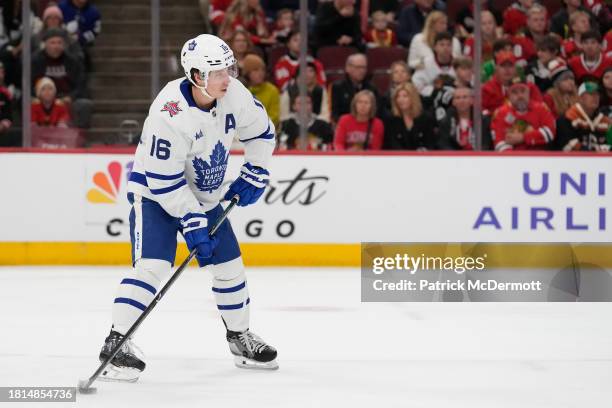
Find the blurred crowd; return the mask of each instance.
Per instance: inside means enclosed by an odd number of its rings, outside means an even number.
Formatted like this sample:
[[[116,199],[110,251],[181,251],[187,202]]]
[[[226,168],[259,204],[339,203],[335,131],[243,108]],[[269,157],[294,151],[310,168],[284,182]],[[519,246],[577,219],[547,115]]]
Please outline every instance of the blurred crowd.
[[[297,85],[300,50],[297,2],[278,0],[201,0],[201,8],[213,31],[228,41],[238,58],[242,81],[266,107],[278,130],[278,149],[345,150],[470,150],[479,145],[482,150],[526,149],[610,151],[612,143],[612,17],[610,7],[602,0],[550,0],[482,1],[481,25],[483,62],[480,71],[482,89],[474,89],[474,5],[467,1],[415,0],[350,0],[310,1],[308,50],[306,73],[307,95],[300,98]],[[476,142],[473,112],[475,92],[480,92],[482,99],[482,139]],[[299,120],[308,124],[308,139],[299,138]],[[301,109],[305,110],[306,118],[299,118]]]
[[[41,0],[31,3],[30,25],[31,45],[31,85],[32,93],[31,118],[34,128],[69,127],[84,129],[90,126],[92,104],[87,91],[88,74],[91,70],[90,50],[101,31],[101,17],[96,7],[87,0],[61,0],[57,2]],[[21,0],[5,0],[0,7],[1,14],[0,23],[0,134],[8,132],[19,117],[13,112],[21,107],[22,89],[21,91],[23,41],[22,4]]]
[[[291,0],[199,0],[204,32],[217,34],[228,42],[237,58],[241,80],[265,107],[277,128],[278,149],[327,150],[471,150],[479,147],[484,150],[524,149],[610,151],[612,139],[612,10],[604,0],[481,0],[482,65],[475,71],[473,63],[475,47],[473,2],[462,0],[308,0],[308,52],[305,70],[307,95],[301,97],[298,87],[301,36],[298,28],[299,2]],[[32,46],[32,121],[36,126],[88,128],[93,104],[87,95],[87,80],[92,67],[91,48],[101,31],[101,16],[90,0],[62,0],[58,2],[40,0],[32,6],[31,22]],[[1,7],[0,34],[0,134],[13,126],[14,107],[20,96],[22,35],[21,0],[6,0]],[[482,102],[481,121],[476,127],[473,114],[476,92],[480,93]],[[299,123],[307,123],[307,138],[301,138]],[[481,89],[474,89],[474,72],[480,74]],[[481,140],[476,140],[476,128],[481,128]]]

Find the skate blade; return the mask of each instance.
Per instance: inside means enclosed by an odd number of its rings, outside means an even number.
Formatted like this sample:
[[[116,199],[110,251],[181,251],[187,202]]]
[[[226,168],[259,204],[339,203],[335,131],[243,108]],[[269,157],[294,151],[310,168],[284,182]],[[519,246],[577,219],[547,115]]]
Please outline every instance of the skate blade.
[[[276,360],[274,360],[267,362],[260,362],[241,356],[234,356],[234,360],[236,367],[245,369],[268,370],[278,370],[279,366]]]
[[[99,381],[112,382],[116,382],[135,383],[139,378],[141,371],[133,368],[123,367],[117,367],[111,364],[110,363],[100,375],[98,379]]]

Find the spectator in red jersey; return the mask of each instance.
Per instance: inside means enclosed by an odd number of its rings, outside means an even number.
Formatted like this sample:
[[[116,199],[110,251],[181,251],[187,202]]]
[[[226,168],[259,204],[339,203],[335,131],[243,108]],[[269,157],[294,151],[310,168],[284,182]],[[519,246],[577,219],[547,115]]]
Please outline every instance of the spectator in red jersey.
[[[3,63],[0,61],[0,135],[4,133],[10,129],[12,125],[12,93],[4,85],[5,72]]]
[[[534,5],[535,1],[533,0],[517,0],[508,8],[503,12],[503,26],[504,32],[512,36],[517,34],[520,29],[526,26],[527,18],[527,11]]]
[[[376,112],[376,97],[373,92],[367,90],[363,90],[356,93],[351,103],[351,114],[346,114],[341,116],[338,122],[334,138],[334,146],[336,151],[351,151],[380,150],[383,144],[384,128],[383,122],[375,116]]]
[[[461,85],[454,90],[452,100],[452,105],[446,112],[440,123],[438,141],[438,148],[442,150],[474,150],[475,144],[475,135],[473,123],[473,115],[474,93],[473,88]],[[491,146],[490,125],[490,116],[484,115],[482,118],[483,123],[482,130],[482,141],[481,146],[482,150],[490,150]]]
[[[508,96],[508,88],[517,74],[516,63],[516,59],[512,53],[508,51],[500,51],[496,56],[496,60],[495,73],[493,77],[482,86],[482,106],[486,113],[492,114],[494,111],[505,103]],[[530,89],[530,100],[541,102],[542,98],[541,94],[537,87],[531,83],[526,84]]]
[[[499,151],[510,150],[543,149],[548,147],[553,141],[555,137],[555,119],[553,115],[544,103],[535,101],[530,97],[530,85],[522,78],[517,76],[511,82],[509,89],[509,102],[505,104],[494,113],[492,127],[495,150]]]
[[[372,27],[364,34],[364,40],[368,48],[385,47],[389,47],[397,45],[397,39],[394,31],[389,28],[386,12],[379,10],[372,13]]]
[[[558,129],[558,145],[563,151],[582,150],[602,152],[609,152],[611,147],[612,141],[607,138],[609,132],[612,125],[609,119],[600,109],[600,99],[599,88],[597,84],[593,82],[585,82],[578,88],[579,101],[574,105],[557,121]]]
[[[555,117],[561,116],[573,105],[578,101],[577,87],[575,82],[575,78],[573,73],[567,66],[566,62],[561,58],[555,58],[549,63],[548,68],[550,75],[550,79],[553,85],[550,89],[547,90],[544,96],[544,101],[549,108],[553,113]]]
[[[42,77],[36,82],[35,89],[37,98],[32,102],[31,111],[31,122],[39,126],[52,127],[68,127],[70,120],[70,113],[63,101],[56,98],[56,88],[54,83],[49,77]]]
[[[233,0],[210,0],[210,5],[208,0],[199,0],[200,9],[202,16],[205,21],[210,20],[210,23],[214,28],[217,33],[219,28],[221,26],[225,18],[225,13],[231,4]]]
[[[594,30],[592,30],[582,35],[582,45],[583,51],[582,55],[571,58],[568,64],[576,76],[576,80],[579,84],[588,79],[598,82],[600,81],[606,68],[612,65],[612,59],[604,54],[602,50],[602,39],[600,33]]]
[[[526,28],[513,37],[512,40],[514,47],[514,53],[520,66],[524,66],[531,60],[536,57],[536,43],[547,34],[547,10],[541,4],[534,4],[527,12],[527,24]]]
[[[569,36],[562,44],[562,55],[567,60],[576,55],[579,55],[582,51],[582,36],[586,33],[591,30],[589,14],[583,10],[577,10],[570,15],[569,20],[570,31]]]
[[[416,88],[410,84],[406,83],[395,88],[392,95],[392,110],[393,116],[385,121],[385,130],[384,145],[385,149],[396,150],[418,150],[422,151],[426,150],[435,149],[436,145],[433,126],[434,120],[423,111],[421,100]]]
[[[432,11],[427,17],[423,31],[413,37],[408,54],[408,64],[411,69],[420,69],[424,68],[425,60],[434,57],[434,49],[438,35],[444,33],[449,35],[451,45],[452,57],[459,57],[461,54],[461,45],[458,39],[454,38],[448,31],[448,18],[445,13],[438,11]]]
[[[492,12],[488,10],[481,11],[482,52],[482,61],[488,61],[493,59],[493,46],[496,41],[501,38],[495,18]],[[473,35],[470,35],[466,40],[464,45],[463,54],[470,57],[474,57],[474,46],[475,40]]]
[[[539,39],[536,44],[537,53],[537,57],[532,59],[525,68],[525,74],[528,81],[536,84],[542,93],[546,92],[553,84],[548,67],[549,63],[553,60],[558,57],[560,50],[560,43],[558,37],[552,33]]]
[[[268,27],[265,18],[264,12],[259,0],[234,0],[225,12],[224,20],[219,29],[219,36],[225,40],[229,40],[232,36],[234,31],[240,28],[249,33],[251,41],[256,45],[270,43]]]
[[[282,56],[276,63],[273,70],[273,74],[276,86],[282,91],[285,90],[290,80],[294,78],[299,67],[300,47],[301,35],[299,31],[294,31],[290,33],[287,44],[288,51],[286,55]],[[326,78],[324,68],[321,62],[309,55],[307,58],[307,62],[315,65],[317,76],[317,82],[322,86],[326,86]]]

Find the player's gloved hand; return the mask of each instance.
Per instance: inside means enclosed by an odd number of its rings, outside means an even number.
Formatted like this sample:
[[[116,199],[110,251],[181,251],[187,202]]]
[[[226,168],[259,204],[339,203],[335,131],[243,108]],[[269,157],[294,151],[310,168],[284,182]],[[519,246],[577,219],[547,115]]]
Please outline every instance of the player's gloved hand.
[[[238,206],[247,206],[254,203],[260,198],[269,182],[269,172],[261,167],[254,166],[247,162],[242,166],[240,176],[230,185],[229,189],[224,198],[226,200],[230,200],[235,195],[239,195]]]
[[[211,257],[218,242],[217,237],[209,237],[208,226],[208,219],[206,215],[202,213],[189,213],[180,220],[180,222],[183,228],[182,232],[190,251],[197,247],[198,251],[196,257],[201,260]]]

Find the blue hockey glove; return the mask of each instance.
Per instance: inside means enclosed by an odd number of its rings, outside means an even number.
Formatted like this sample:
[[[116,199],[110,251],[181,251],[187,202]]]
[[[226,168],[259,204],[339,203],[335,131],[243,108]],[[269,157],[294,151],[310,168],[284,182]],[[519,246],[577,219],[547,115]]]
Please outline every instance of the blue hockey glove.
[[[247,206],[254,203],[260,198],[269,182],[269,172],[261,167],[254,166],[247,162],[242,166],[240,176],[230,185],[229,190],[225,196],[225,200],[230,200],[235,194],[239,196],[238,206]]]
[[[182,232],[190,251],[197,247],[198,251],[196,257],[201,260],[211,257],[218,242],[218,239],[214,237],[209,237],[208,226],[208,219],[206,215],[202,213],[189,213],[181,219],[180,222],[183,228]]]

